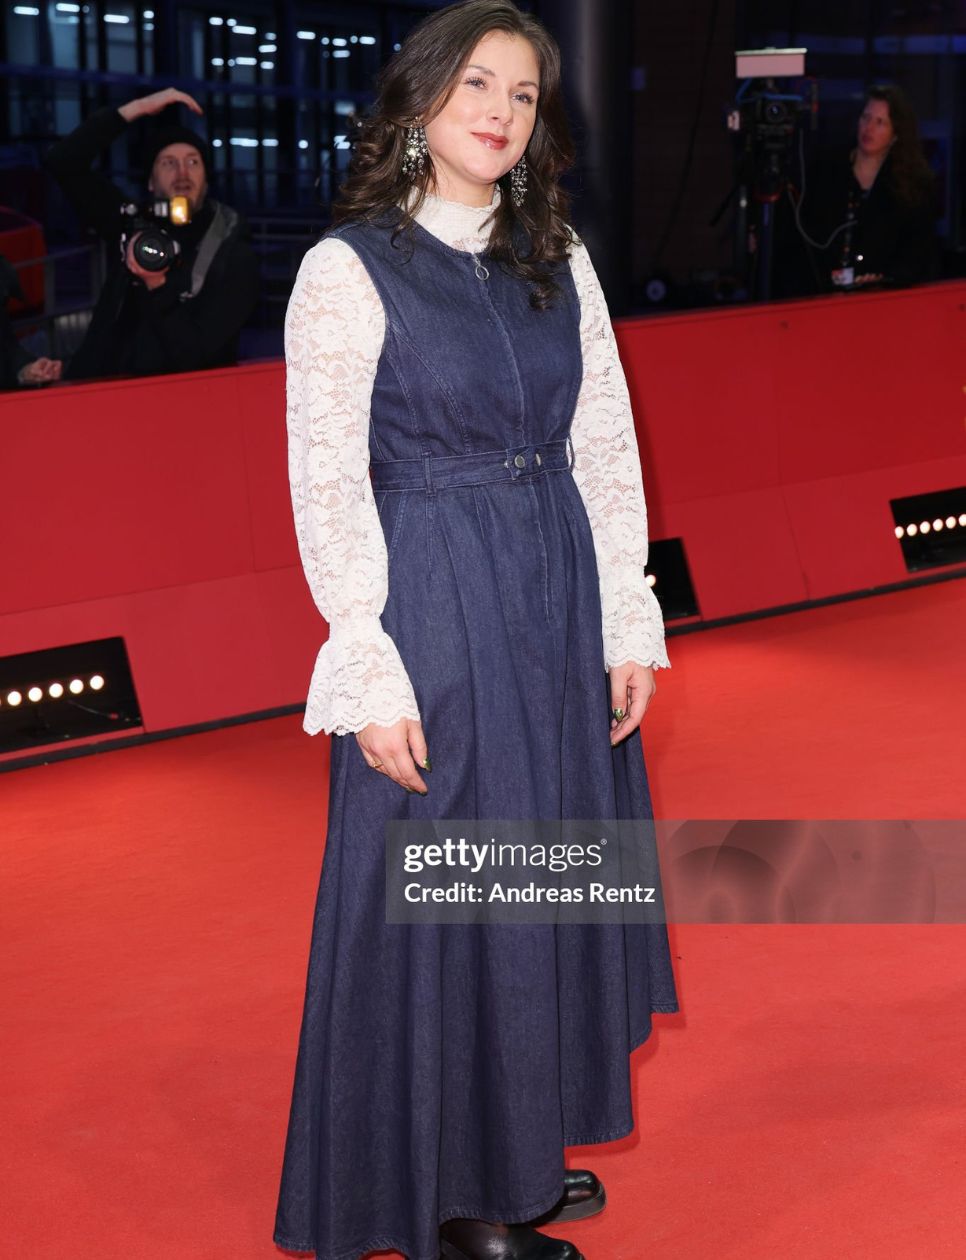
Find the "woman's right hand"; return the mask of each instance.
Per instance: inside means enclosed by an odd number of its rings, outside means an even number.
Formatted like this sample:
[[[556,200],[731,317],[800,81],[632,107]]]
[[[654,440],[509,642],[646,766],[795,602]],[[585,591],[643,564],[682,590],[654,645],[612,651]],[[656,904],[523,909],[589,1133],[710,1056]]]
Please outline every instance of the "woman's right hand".
[[[402,718],[392,726],[382,726],[371,723],[355,734],[368,765],[378,773],[384,774],[407,790],[427,796],[428,788],[417,767],[432,769],[421,722],[406,718]]]

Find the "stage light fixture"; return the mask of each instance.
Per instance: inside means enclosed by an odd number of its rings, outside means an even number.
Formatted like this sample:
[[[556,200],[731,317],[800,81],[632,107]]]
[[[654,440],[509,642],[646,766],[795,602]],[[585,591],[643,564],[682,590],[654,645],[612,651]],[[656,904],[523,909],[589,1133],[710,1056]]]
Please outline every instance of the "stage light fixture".
[[[694,617],[700,614],[689,570],[683,540],[679,538],[650,541],[645,581],[658,597],[665,621]]]
[[[117,637],[0,658],[0,695],[5,700],[0,711],[0,755],[27,752],[69,741],[141,727],[141,717],[123,639]]]
[[[33,703],[39,703],[45,699],[58,700],[62,698],[65,690],[63,684],[57,681],[41,684],[35,683],[27,686],[26,691],[27,699]],[[106,685],[104,677],[99,674],[93,674],[86,682],[87,687],[94,691],[101,691]],[[85,681],[81,678],[74,678],[69,685],[70,692],[75,695],[82,694],[85,687]],[[15,705],[22,703],[23,693],[19,690],[14,690],[9,693],[7,702]]]
[[[966,507],[966,487],[959,487],[893,500],[890,505],[895,525],[895,536],[899,542],[908,571],[915,572],[925,569],[958,564],[966,561]]]

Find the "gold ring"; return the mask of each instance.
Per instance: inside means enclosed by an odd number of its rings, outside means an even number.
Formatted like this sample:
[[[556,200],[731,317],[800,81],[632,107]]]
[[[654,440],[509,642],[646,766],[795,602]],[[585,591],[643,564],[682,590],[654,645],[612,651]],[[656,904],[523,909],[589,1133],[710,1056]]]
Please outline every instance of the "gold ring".
[[[383,763],[380,761],[376,761],[371,763],[370,764],[370,768],[379,768],[383,766]]]

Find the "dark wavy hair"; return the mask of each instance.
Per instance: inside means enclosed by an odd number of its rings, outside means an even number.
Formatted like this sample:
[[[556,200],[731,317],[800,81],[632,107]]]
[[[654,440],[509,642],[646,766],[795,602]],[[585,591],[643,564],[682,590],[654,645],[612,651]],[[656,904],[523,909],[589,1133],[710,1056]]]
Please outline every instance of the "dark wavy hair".
[[[519,10],[511,0],[466,0],[431,13],[416,26],[377,77],[377,100],[358,126],[346,178],[332,207],[332,224],[360,217],[371,221],[400,205],[403,211],[392,235],[393,244],[400,233],[406,231],[412,244],[412,225],[427,193],[436,187],[432,157],[428,154],[423,174],[415,181],[401,171],[407,127],[418,117],[423,123],[437,116],[451,97],[478,41],[491,32],[500,31],[529,40],[539,63],[539,89],[534,129],[527,147],[528,185],[522,206],[513,205],[509,172],[499,180],[501,194],[487,250],[503,268],[531,282],[530,304],[536,310],[546,309],[559,291],[552,274],[566,258],[573,240],[568,225],[569,198],[557,181],[575,157],[562,97],[559,46],[539,20]],[[530,252],[519,253],[514,233],[518,225],[526,230]],[[407,206],[408,193],[416,194]]]
[[[895,141],[890,149],[887,167],[887,177],[898,200],[908,207],[919,207],[934,203],[936,194],[934,175],[923,153],[916,114],[909,98],[903,90],[896,85],[876,84],[867,88],[862,108],[871,100],[883,101],[887,106],[891,123],[895,134]]]

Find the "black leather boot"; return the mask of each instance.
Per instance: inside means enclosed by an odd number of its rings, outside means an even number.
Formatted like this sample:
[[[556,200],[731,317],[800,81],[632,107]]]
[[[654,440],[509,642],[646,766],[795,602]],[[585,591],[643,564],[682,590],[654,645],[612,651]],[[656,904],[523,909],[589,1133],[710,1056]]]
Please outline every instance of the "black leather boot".
[[[539,1225],[584,1219],[602,1211],[606,1203],[606,1194],[604,1186],[596,1175],[589,1170],[569,1169],[564,1172],[565,1192],[558,1204],[528,1224]]]
[[[572,1243],[551,1238],[541,1234],[527,1225],[510,1225],[494,1223],[473,1219],[455,1218],[440,1225],[441,1254],[444,1260],[585,1260]]]

